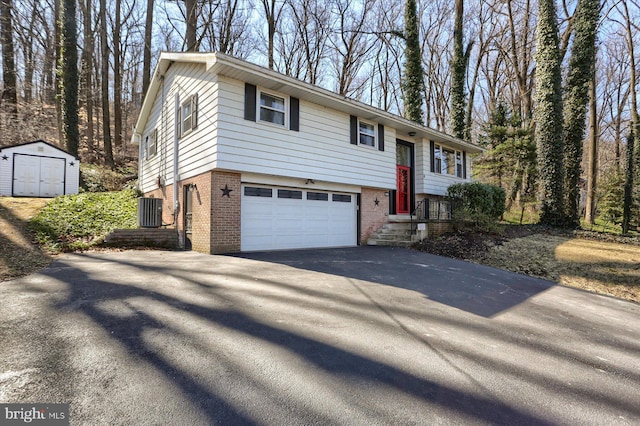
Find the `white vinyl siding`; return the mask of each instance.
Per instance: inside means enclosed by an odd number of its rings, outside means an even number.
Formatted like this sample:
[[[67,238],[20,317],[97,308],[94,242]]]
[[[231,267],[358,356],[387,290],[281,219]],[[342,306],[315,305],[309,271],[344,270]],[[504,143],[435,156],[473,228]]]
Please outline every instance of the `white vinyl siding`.
[[[218,82],[219,98],[217,165],[223,169],[340,183],[362,186],[388,188],[395,188],[395,131],[391,128],[385,128],[385,151],[365,150],[350,144],[350,123],[348,115],[300,99],[300,132],[291,132],[284,127],[266,126],[244,119],[244,82],[220,76]]]
[[[469,154],[466,157],[467,177],[466,181],[454,175],[449,175],[438,173],[430,172],[431,168],[430,159],[430,140],[423,139],[415,145],[416,149],[415,153],[416,167],[415,174],[416,178],[415,187],[416,194],[421,194],[446,195],[448,187],[455,183],[470,181],[471,171],[471,162]]]
[[[177,118],[182,118],[182,112],[176,118],[176,96],[180,110],[188,102],[191,109],[197,93],[197,112],[192,110],[197,114],[197,128],[184,134],[179,140],[179,148],[178,163],[180,179],[192,177],[215,168],[217,135],[216,119],[217,111],[217,86],[214,75],[206,71],[204,65],[176,63],[168,70],[164,80],[164,86],[160,88],[151,108],[151,112],[142,133],[146,134],[153,129],[157,129],[157,154],[140,165],[140,188],[144,193],[158,188],[157,183],[159,177],[169,186],[173,181],[173,147],[175,136]],[[182,131],[182,120],[180,120],[178,130]]]

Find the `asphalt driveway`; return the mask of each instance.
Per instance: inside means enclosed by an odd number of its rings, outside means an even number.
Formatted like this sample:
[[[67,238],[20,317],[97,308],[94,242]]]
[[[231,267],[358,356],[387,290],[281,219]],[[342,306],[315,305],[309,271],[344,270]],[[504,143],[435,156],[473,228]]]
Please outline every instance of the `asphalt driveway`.
[[[233,256],[211,256],[189,252],[136,251],[66,254],[41,273],[0,284],[0,402],[70,402],[72,424],[569,424],[640,424],[640,305],[554,285],[546,281],[403,249],[363,247],[359,248],[262,253]]]

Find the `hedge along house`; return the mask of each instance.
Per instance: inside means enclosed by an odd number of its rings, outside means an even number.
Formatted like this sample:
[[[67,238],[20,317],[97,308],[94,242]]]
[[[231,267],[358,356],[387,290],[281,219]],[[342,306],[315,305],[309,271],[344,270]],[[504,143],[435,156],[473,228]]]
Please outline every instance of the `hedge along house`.
[[[185,247],[208,253],[280,249],[352,246],[362,243],[388,220],[389,215],[408,215],[415,209],[416,201],[428,195],[444,196],[449,184],[471,180],[471,154],[481,152],[479,147],[370,106],[262,67],[219,53],[162,53],[160,57],[134,130],[133,140],[140,143],[139,187],[146,197],[163,198],[163,224],[177,228]]]
[[[61,195],[78,193],[80,164],[79,159],[60,148],[42,140],[23,143],[0,148],[0,196],[33,197],[55,197]]]

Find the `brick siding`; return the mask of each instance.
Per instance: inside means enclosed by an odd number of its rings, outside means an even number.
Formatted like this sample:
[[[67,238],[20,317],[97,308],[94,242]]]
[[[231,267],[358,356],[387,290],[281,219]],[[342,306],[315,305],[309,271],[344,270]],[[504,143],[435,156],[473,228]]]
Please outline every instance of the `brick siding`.
[[[180,231],[182,246],[185,240],[184,223],[185,189],[192,188],[192,230],[191,241],[193,250],[210,254],[234,252],[240,251],[240,206],[241,200],[240,173],[215,171],[204,173],[194,177],[180,181],[178,185],[178,191],[179,204],[177,224],[173,224],[173,184],[147,193],[144,197],[163,198],[163,223]],[[226,186],[230,191],[228,197],[224,195],[222,190]]]
[[[241,175],[238,173],[218,171],[212,172],[211,209],[211,231],[210,235],[211,253],[221,253],[240,252],[241,214]],[[228,196],[224,195],[223,189],[229,189]]]
[[[139,229],[117,229],[105,237],[105,245],[112,247],[151,247],[173,249],[178,248],[178,235],[176,229],[158,228],[141,228]]]
[[[370,235],[379,229],[387,220],[389,209],[389,196],[384,194],[390,192],[380,189],[366,188],[362,188],[361,194],[360,209],[361,225],[360,240],[361,244],[365,244]],[[379,200],[377,206],[375,200]]]

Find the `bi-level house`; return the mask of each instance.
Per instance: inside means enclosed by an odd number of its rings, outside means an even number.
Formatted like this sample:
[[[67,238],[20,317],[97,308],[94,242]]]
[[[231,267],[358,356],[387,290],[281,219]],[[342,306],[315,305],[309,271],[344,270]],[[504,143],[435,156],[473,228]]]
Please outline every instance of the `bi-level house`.
[[[209,253],[280,249],[353,246],[363,243],[392,216],[411,215],[417,201],[427,197],[444,196],[449,185],[471,179],[471,154],[481,152],[479,147],[392,114],[254,64],[221,53],[163,53],[160,57],[134,130],[134,138],[140,144],[139,187],[146,197],[163,198],[163,223],[178,229],[183,244],[196,250]]]

